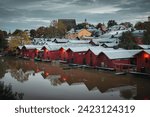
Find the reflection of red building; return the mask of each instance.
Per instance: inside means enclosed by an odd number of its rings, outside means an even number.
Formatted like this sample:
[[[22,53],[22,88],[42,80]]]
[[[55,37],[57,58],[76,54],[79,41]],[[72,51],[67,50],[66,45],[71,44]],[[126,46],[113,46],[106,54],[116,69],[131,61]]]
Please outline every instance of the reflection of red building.
[[[135,55],[137,62],[137,71],[139,72],[143,72],[150,73],[150,50],[145,50],[141,52],[139,52],[139,53]]]
[[[71,74],[70,76],[68,75],[66,81],[69,85],[76,85],[81,84],[79,85],[85,84],[85,86],[89,89],[87,90],[92,90],[97,89],[101,92],[103,93],[107,91],[108,89],[121,86],[123,84],[124,86],[129,85],[135,85],[135,82],[130,80],[131,79],[126,78],[125,79],[123,75],[121,76],[116,76],[115,74],[113,75],[112,73],[108,73],[100,72],[98,73],[94,71],[83,71],[79,69],[74,69],[76,70],[71,70],[67,72],[67,74]]]

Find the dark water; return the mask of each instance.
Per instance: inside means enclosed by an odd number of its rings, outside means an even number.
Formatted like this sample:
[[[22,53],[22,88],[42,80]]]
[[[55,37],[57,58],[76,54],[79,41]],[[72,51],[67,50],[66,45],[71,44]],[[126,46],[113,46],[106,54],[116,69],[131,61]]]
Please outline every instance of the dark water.
[[[5,85],[7,85],[11,84],[13,93],[14,92],[23,93],[23,99],[49,99],[47,100],[56,99],[114,99],[149,99],[150,97],[150,79],[148,78],[134,76],[129,74],[127,75],[117,75],[113,72],[100,71],[96,70],[84,69],[79,68],[73,69],[69,69],[67,65],[61,64],[57,62],[47,63],[37,62],[24,60],[13,58],[0,58],[0,81],[2,82],[3,81]]]

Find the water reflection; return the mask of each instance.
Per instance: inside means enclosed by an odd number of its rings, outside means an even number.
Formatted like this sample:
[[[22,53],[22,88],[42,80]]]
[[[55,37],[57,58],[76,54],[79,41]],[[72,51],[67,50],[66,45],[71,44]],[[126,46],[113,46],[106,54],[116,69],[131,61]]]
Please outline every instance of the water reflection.
[[[4,85],[4,82],[0,82],[0,99],[6,100],[10,100],[15,99],[13,100],[19,99],[23,99],[23,95],[25,95],[23,93],[19,93],[15,92],[15,93],[12,92],[12,88],[11,84],[7,85]]]
[[[20,92],[24,93],[24,95],[23,99],[149,99],[150,95],[150,91],[146,90],[150,88],[150,80],[148,79],[137,78],[131,75],[118,75],[118,76],[113,73],[108,72],[84,69],[70,69],[64,70],[63,68],[67,67],[67,65],[64,65],[56,63],[46,63],[30,61],[23,60],[12,58],[11,59],[5,58],[2,62],[1,58],[0,65],[1,70],[0,72],[0,76],[1,80],[0,81],[4,81],[6,85],[7,84],[11,83],[13,92]]]

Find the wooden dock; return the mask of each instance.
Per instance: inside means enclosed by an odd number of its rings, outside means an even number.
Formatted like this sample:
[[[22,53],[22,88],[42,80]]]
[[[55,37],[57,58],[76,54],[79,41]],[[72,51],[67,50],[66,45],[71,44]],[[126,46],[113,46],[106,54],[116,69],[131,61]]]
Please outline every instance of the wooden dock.
[[[139,76],[145,76],[150,77],[150,74],[146,73],[138,72],[128,72],[131,74]]]
[[[116,71],[114,70],[116,69],[112,68],[100,67],[96,66],[95,69],[105,70],[112,71]]]

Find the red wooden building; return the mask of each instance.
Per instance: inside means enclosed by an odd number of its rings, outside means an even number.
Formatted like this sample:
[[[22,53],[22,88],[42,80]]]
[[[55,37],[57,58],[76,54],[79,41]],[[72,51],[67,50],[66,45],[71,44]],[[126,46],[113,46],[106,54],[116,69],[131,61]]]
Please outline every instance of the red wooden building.
[[[124,69],[130,70],[129,69],[129,68],[131,65],[131,61],[134,57],[135,54],[139,52],[139,50],[116,50],[112,51],[104,51],[102,52],[98,55],[97,64],[99,67],[111,68],[121,71]]]
[[[70,48],[66,51],[68,55],[67,62],[69,63],[80,64],[82,64],[80,65],[85,64],[84,58],[85,60],[85,54],[89,48],[87,47],[72,47]]]
[[[37,57],[38,51],[39,49],[40,51],[41,46],[33,45],[26,45],[22,47],[22,57],[26,58],[24,57],[28,58],[33,59],[35,58],[36,55]]]
[[[86,52],[85,57],[85,64],[91,66],[97,66],[97,56],[98,56],[100,52],[102,52],[104,48],[100,47],[92,47]]]
[[[90,47],[90,49],[86,52],[85,57],[86,64],[92,66],[96,66],[94,67],[99,66],[99,61],[98,56],[101,52],[106,51],[117,51],[115,49],[111,48],[105,48],[101,46],[97,46],[99,47]]]
[[[43,50],[42,59],[47,60],[58,60],[60,57],[59,50],[59,46],[55,45],[50,45],[52,46],[43,46],[42,49]]]
[[[150,50],[144,50],[135,55],[135,57],[137,61],[137,71],[140,72],[146,73],[150,73]]]
[[[69,47],[61,47],[59,50],[59,59],[65,61],[67,61],[68,57],[68,53],[66,52],[68,48],[69,50]]]

